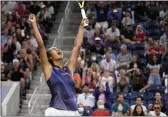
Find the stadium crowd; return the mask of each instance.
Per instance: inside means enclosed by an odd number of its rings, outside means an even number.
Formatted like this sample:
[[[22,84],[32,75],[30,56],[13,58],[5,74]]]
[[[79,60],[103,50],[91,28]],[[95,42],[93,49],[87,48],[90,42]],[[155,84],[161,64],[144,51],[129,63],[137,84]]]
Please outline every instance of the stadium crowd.
[[[76,83],[77,103],[80,114],[84,116],[122,116],[126,115],[139,116],[144,116],[148,115],[155,116],[164,116],[168,115],[168,91],[166,92],[167,85],[165,81],[168,76],[168,6],[168,2],[154,2],[150,1],[142,2],[120,2],[111,1],[107,2],[86,2],[85,9],[91,26],[86,27],[84,34],[84,40],[82,48],[76,64],[76,69],[73,74],[73,77]],[[1,23],[1,81],[6,81],[8,80],[21,82],[21,95],[24,99],[26,95],[26,89],[29,89],[33,72],[36,68],[36,65],[40,62],[37,44],[31,30],[31,26],[27,20],[30,13],[34,13],[37,17],[40,32],[46,44],[49,40],[48,35],[50,32],[57,13],[57,9],[60,7],[60,2],[14,2],[2,2]]]
[[[74,73],[74,78],[76,82],[77,102],[81,115],[88,116],[86,115],[99,116],[125,116],[123,115],[142,116],[148,115],[155,116],[165,116],[168,111],[168,94],[166,91],[167,83],[165,79],[168,77],[168,21],[168,2],[122,2],[109,2],[87,2],[85,8],[90,24],[90,26],[85,28],[83,47],[77,61],[77,67]]]
[[[2,5],[1,10],[1,81],[20,81],[21,85],[21,101],[26,98],[26,90],[30,88],[32,77],[36,70],[37,66],[40,62],[38,47],[37,43],[34,37],[32,32],[30,23],[28,20],[29,14],[32,13],[36,15],[37,17],[39,30],[43,38],[44,43],[47,44],[48,41],[50,41],[48,35],[50,32],[53,25],[53,23],[52,23],[55,19],[61,2],[34,2],[28,1],[22,2],[5,1],[0,5]]]

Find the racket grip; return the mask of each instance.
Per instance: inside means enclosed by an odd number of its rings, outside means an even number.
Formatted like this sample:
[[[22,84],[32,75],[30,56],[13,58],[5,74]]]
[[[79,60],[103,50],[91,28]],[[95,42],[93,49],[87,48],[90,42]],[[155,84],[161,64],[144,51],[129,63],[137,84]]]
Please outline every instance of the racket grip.
[[[84,9],[82,7],[81,11],[82,17],[83,19],[87,19],[86,14]],[[84,22],[84,27],[88,26],[88,24]]]
[[[87,19],[86,14],[84,9],[82,7],[81,11],[82,17],[83,19]]]

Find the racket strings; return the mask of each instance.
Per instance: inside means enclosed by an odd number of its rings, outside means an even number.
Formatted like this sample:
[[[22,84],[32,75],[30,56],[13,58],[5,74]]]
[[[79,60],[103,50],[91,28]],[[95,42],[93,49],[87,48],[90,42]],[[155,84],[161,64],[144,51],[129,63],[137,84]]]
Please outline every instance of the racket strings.
[[[77,2],[80,8],[82,9],[84,6],[84,0],[82,1],[82,5],[78,0]]]

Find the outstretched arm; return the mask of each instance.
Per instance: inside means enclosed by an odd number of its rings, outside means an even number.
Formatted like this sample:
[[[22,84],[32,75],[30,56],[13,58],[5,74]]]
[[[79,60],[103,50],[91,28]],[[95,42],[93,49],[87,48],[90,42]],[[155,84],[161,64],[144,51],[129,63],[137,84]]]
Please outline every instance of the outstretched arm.
[[[79,52],[83,42],[84,28],[83,29],[84,21],[83,19],[80,26],[79,25],[78,33],[75,39],[74,43],[74,47],[72,51],[71,57],[70,57],[69,61],[68,61],[66,66],[70,69],[70,70],[72,73],[75,68],[75,66]]]
[[[50,73],[52,69],[52,67],[48,61],[48,60],[45,47],[41,36],[38,29],[36,22],[36,19],[34,14],[30,14],[29,19],[29,20],[31,23],[34,35],[39,47],[40,53],[40,57],[41,61],[42,69],[44,73],[46,78],[49,78],[51,73]]]

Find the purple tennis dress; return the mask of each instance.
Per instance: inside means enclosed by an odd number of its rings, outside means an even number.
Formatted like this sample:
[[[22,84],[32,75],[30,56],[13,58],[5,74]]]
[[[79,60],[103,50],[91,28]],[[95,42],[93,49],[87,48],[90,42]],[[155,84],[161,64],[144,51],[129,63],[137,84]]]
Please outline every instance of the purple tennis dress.
[[[64,67],[63,70],[57,66],[54,66],[53,69],[51,76],[47,82],[48,85],[52,96],[50,103],[50,107],[60,110],[66,110],[73,111],[77,111],[78,109],[76,101],[75,92],[75,83],[73,79],[70,71],[68,67]]]

